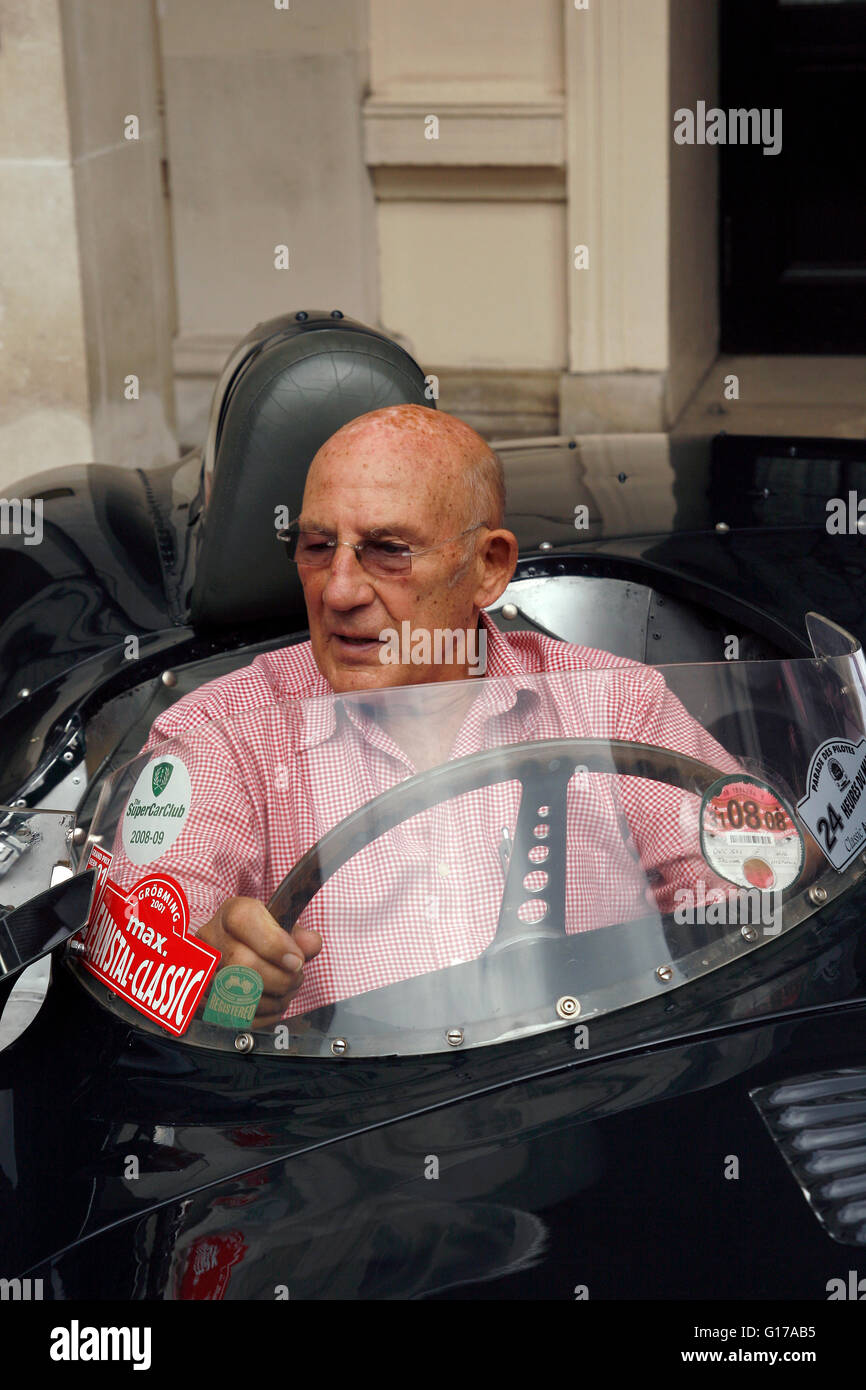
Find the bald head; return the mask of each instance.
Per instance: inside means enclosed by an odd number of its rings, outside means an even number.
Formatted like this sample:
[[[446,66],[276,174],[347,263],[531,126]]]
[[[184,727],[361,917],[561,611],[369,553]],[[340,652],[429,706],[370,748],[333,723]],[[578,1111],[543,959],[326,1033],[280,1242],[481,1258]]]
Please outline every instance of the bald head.
[[[505,486],[501,461],[482,436],[464,422],[446,413],[415,404],[401,404],[380,409],[355,418],[331,436],[317,453],[310,470],[350,451],[358,457],[374,454],[381,448],[390,453],[398,449],[419,479],[433,474],[450,493],[461,497],[461,512],[466,526],[482,523],[491,528],[502,527],[505,508]]]

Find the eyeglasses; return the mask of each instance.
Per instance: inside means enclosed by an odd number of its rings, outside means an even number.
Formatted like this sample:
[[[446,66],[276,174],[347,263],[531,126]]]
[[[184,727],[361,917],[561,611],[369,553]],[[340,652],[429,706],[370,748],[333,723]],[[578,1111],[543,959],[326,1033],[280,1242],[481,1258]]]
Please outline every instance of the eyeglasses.
[[[410,574],[413,558],[439,550],[449,543],[484,527],[486,523],[478,523],[433,546],[414,549],[401,542],[387,540],[369,539],[360,543],[349,543],[323,532],[297,529],[297,521],[277,533],[278,539],[289,545],[289,557],[296,565],[319,569],[329,567],[338,544],[353,549],[364,569],[373,576],[382,578],[405,577]]]

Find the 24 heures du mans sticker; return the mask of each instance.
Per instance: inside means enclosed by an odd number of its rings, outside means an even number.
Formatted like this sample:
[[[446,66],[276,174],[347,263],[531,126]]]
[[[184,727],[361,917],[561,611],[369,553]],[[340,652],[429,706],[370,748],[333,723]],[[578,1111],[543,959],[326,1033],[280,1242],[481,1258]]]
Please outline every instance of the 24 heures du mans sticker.
[[[216,948],[187,935],[189,920],[188,904],[181,886],[166,874],[153,874],[138,881],[128,892],[106,878],[101,893],[95,900],[85,938],[85,968],[135,1009],[178,1037],[185,1032],[222,954]]]
[[[806,783],[806,794],[797,804],[800,816],[818,842],[830,863],[839,871],[843,871],[866,845],[866,738],[854,742],[841,738],[825,740],[816,750],[810,761]]]
[[[701,851],[706,861],[719,876],[744,888],[772,892],[783,891],[799,878],[805,859],[805,847],[803,837],[783,799],[766,783],[756,778],[743,774],[722,776],[709,787],[702,798],[700,818]]]

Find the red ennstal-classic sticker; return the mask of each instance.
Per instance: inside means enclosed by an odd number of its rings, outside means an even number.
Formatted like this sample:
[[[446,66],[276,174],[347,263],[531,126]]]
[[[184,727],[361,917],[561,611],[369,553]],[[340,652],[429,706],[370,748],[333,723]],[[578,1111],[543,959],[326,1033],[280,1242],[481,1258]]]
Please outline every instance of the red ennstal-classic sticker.
[[[85,939],[85,967],[131,1006],[176,1036],[184,1034],[222,954],[217,949],[186,934],[189,922],[188,904],[181,886],[167,875],[152,875],[142,879],[126,893],[109,879],[91,916]]]

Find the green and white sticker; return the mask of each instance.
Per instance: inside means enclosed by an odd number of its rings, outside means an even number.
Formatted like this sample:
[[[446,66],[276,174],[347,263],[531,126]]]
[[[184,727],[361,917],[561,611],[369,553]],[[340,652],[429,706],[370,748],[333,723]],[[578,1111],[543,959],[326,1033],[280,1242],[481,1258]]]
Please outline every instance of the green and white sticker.
[[[170,849],[181,832],[189,811],[191,796],[191,787],[188,769],[179,757],[164,754],[150,762],[139,775],[125,810],[122,823],[122,844],[129,860],[138,867],[151,863]]]
[[[246,1027],[252,1023],[263,989],[263,981],[258,973],[250,968],[239,966],[225,966],[216,973],[203,1015],[204,1021],[228,1027],[238,1028]]]

